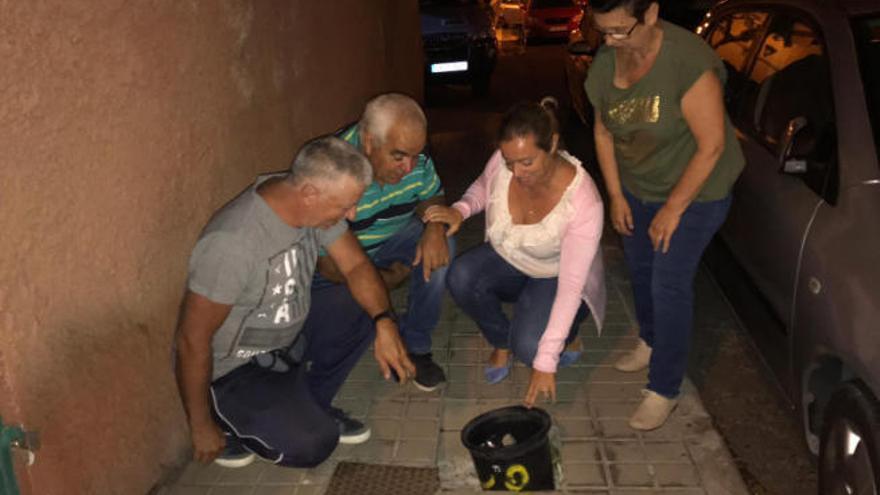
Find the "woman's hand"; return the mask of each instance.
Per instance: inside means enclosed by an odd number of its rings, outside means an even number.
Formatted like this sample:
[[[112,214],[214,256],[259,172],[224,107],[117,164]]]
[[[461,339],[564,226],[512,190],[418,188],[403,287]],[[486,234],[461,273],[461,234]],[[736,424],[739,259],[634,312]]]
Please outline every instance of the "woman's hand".
[[[648,229],[648,233],[655,252],[661,249],[664,254],[668,252],[671,238],[679,225],[681,214],[667,205],[663,205],[654,217]]]
[[[439,222],[448,225],[447,236],[452,236],[458,231],[463,221],[463,216],[457,209],[450,207],[439,205],[432,205],[426,209],[422,219],[423,222]]]
[[[621,195],[615,198],[611,198],[610,211],[610,215],[613,227],[619,234],[630,236],[634,227],[632,213],[629,205],[625,197]]]
[[[551,402],[555,402],[556,396],[556,392],[555,373],[548,373],[533,369],[526,395],[523,404],[529,408],[533,407],[539,394],[543,394],[545,399],[549,399]]]

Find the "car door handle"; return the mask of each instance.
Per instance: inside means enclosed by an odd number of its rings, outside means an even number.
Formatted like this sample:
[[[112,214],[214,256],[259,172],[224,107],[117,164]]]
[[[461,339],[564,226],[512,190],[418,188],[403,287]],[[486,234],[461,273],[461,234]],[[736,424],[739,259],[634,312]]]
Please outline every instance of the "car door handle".
[[[811,293],[817,296],[821,292],[822,288],[821,282],[815,277],[810,277],[808,281],[808,287]]]

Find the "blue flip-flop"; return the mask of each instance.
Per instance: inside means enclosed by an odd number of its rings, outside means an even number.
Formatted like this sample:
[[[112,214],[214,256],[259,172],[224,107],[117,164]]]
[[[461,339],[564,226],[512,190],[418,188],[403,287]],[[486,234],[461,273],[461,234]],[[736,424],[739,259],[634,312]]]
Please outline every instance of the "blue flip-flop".
[[[496,384],[502,381],[507,378],[510,372],[511,362],[509,361],[506,365],[498,367],[486,366],[484,369],[484,374],[487,384]]]

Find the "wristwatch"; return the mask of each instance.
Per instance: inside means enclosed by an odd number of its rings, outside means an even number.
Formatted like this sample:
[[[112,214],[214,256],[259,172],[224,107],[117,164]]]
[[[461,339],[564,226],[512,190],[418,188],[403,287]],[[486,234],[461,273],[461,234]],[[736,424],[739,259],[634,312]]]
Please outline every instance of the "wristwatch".
[[[391,320],[396,324],[398,321],[397,315],[394,312],[392,308],[387,310],[383,311],[376,315],[372,317],[373,322],[375,326],[380,320],[387,318]]]

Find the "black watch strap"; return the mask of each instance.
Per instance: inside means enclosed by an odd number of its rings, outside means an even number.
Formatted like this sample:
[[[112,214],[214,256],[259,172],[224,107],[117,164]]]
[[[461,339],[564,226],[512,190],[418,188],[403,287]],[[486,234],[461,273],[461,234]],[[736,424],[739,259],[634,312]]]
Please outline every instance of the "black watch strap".
[[[381,312],[373,317],[372,318],[374,325],[378,323],[382,319],[386,318],[391,320],[397,324],[397,317],[392,308]]]

